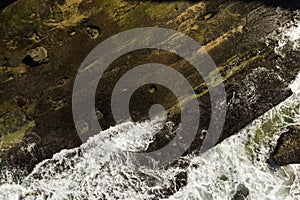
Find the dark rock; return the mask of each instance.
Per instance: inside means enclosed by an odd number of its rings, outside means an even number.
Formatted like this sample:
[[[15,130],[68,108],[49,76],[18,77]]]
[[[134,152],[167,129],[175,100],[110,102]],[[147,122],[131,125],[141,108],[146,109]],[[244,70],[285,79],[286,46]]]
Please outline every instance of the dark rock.
[[[19,169],[25,170],[30,172],[38,162],[40,159],[44,157],[43,147],[42,149],[40,146],[41,139],[37,134],[33,133],[27,133],[23,140],[23,141],[6,151],[4,151],[2,158],[9,166],[13,166]]]
[[[28,50],[27,56],[21,61],[25,64],[31,67],[39,66],[39,65],[47,62],[48,60],[48,55],[47,50],[43,47],[38,47],[29,51]]]
[[[101,32],[101,31],[100,27],[92,25],[88,25],[90,26],[87,26],[86,30],[89,35],[92,39],[96,39],[100,36]]]
[[[8,6],[18,0],[1,0],[0,3],[0,10],[1,10]]]
[[[282,134],[278,140],[277,145],[271,157],[272,160],[274,160],[275,164],[281,166],[282,166],[290,164],[300,163],[300,127],[298,126],[291,126],[288,131]]]
[[[237,190],[232,199],[233,200],[245,200],[246,198],[249,194],[249,189],[243,184],[239,184],[237,188]]]
[[[220,178],[220,180],[224,181],[228,181],[229,179],[226,175],[222,175]]]

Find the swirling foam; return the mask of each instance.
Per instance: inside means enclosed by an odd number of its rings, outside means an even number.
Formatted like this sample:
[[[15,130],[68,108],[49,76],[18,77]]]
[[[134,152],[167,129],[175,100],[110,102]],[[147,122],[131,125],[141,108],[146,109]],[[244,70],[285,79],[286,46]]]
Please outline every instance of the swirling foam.
[[[146,149],[157,130],[161,128],[162,124],[157,122],[148,122],[137,124],[129,122],[116,126],[93,137],[85,144],[78,148],[63,151],[55,155],[52,159],[46,160],[36,166],[33,172],[23,180],[21,185],[11,184],[5,184],[0,187],[0,199],[17,199],[21,195],[27,199],[105,199],[148,199],[165,196],[157,191],[163,188],[170,188],[175,182],[175,177],[181,172],[188,172],[188,184],[173,195],[168,199],[232,199],[239,185],[243,184],[250,191],[248,199],[299,199],[299,179],[300,165],[293,165],[276,169],[270,168],[266,162],[276,141],[281,133],[285,131],[286,127],[292,124],[300,122],[300,98],[298,94],[299,89],[292,96],[250,124],[236,135],[232,136],[204,154],[199,156],[196,155],[184,158],[190,162],[188,169],[176,167],[167,169],[151,170],[144,168],[137,169],[132,167],[133,158],[124,156],[120,152],[127,150],[139,150]],[[292,84],[294,88],[299,88],[299,80]]]

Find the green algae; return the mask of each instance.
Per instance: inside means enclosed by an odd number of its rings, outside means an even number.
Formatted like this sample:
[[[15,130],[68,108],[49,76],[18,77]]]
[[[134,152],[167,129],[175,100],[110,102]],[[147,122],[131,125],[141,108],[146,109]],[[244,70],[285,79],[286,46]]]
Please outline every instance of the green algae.
[[[2,150],[3,149],[7,149],[16,144],[22,141],[26,133],[35,126],[35,121],[30,121],[24,125],[18,130],[11,134],[7,135],[3,136],[5,137],[0,138],[0,142]]]

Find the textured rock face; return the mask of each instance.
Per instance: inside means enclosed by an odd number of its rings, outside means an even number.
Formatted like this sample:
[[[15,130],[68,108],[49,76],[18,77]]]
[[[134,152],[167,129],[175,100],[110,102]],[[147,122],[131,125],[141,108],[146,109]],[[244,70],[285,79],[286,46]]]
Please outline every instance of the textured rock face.
[[[71,148],[80,144],[72,119],[71,102],[72,88],[77,71],[81,63],[86,56],[98,43],[115,34],[128,29],[149,26],[158,26],[173,29],[186,34],[194,39],[204,46],[216,63],[224,80],[216,80],[216,83],[224,82],[226,87],[228,106],[228,112],[221,140],[235,133],[256,118],[288,97],[291,93],[287,88],[288,84],[294,79],[299,70],[299,55],[294,52],[287,52],[287,56],[282,58],[273,52],[277,42],[270,39],[269,45],[265,45],[269,34],[277,30],[281,24],[293,19],[293,13],[288,10],[274,7],[272,2],[232,1],[217,0],[213,1],[187,2],[183,1],[165,2],[112,0],[106,1],[87,1],[77,0],[47,1],[19,0],[0,11],[0,64],[1,68],[0,77],[0,101],[2,105],[7,105],[11,108],[0,118],[10,125],[1,127],[2,134],[9,135],[34,120],[36,125],[27,130],[36,134],[27,133],[25,140],[34,142],[36,135],[40,138],[35,147],[40,152],[36,158],[31,159],[30,168],[38,161],[52,156],[52,154],[64,148]],[[210,117],[209,98],[206,87],[202,79],[188,63],[172,53],[152,50],[145,50],[125,55],[115,61],[106,73],[99,84],[96,100],[96,106],[101,114],[100,124],[107,128],[115,123],[109,107],[111,92],[117,80],[129,69],[135,66],[151,62],[155,62],[172,66],[188,78],[198,96],[201,113],[201,128],[190,150],[197,150],[201,144],[203,138],[201,133],[207,129]],[[138,120],[147,116],[148,108],[151,103],[160,102],[170,109],[177,103],[170,92],[157,86],[154,92],[149,92],[149,87],[141,88],[132,99],[132,110],[133,118]],[[24,60],[29,50],[34,49],[41,46],[47,50],[47,63],[42,63],[37,67],[31,68]],[[13,149],[4,153],[2,157],[9,163],[18,165],[27,159],[16,159],[27,155],[15,155],[16,149],[23,145],[17,145]],[[153,148],[158,148],[167,142],[163,136],[160,140],[153,144]],[[294,3],[289,4],[284,3],[285,7],[297,8],[298,4]],[[151,99],[150,103],[145,103],[145,99]],[[7,159],[13,154],[15,159]]]
[[[281,136],[278,141],[278,145],[275,150],[273,154],[273,158],[277,165],[284,165],[296,163],[300,163],[300,159],[299,155],[300,151],[300,127],[298,126],[293,126],[295,127],[290,127],[288,131]]]

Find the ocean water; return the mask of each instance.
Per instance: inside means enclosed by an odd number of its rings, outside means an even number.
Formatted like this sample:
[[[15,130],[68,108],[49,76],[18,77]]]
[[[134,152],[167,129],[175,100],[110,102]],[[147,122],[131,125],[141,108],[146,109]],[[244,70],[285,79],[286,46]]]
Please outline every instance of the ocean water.
[[[295,81],[289,85],[294,94],[277,106],[270,110],[237,133],[210,150],[200,155],[191,155],[180,158],[181,165],[175,165],[169,168],[152,170],[147,168],[138,168],[134,165],[135,159],[132,155],[123,152],[145,150],[152,141],[155,133],[165,124],[158,119],[139,123],[126,122],[111,128],[91,138],[84,144],[77,148],[69,150],[64,150],[54,155],[52,159],[46,160],[38,164],[30,175],[18,178],[17,182],[13,171],[2,170],[2,177],[0,189],[0,200],[35,199],[39,200],[46,199],[96,199],[177,199],[230,200],[244,193],[245,199],[258,200],[280,200],[285,199],[289,200],[300,199],[300,165],[291,165],[279,168],[271,168],[266,162],[281,134],[286,131],[288,126],[300,123],[300,73]],[[287,44],[292,44],[293,50],[298,51],[300,43],[300,20],[296,18],[280,28],[277,32],[270,35],[278,44],[275,50],[279,55],[284,56],[283,50]],[[179,187],[180,183],[185,181],[186,176],[187,182],[185,186]]]
[[[246,188],[249,192],[247,199],[300,199],[299,189],[300,165],[294,165],[273,169],[266,162],[280,134],[285,131],[287,126],[300,123],[300,75],[297,79],[291,86],[295,93],[286,100],[257,119],[235,135],[225,140],[214,148],[201,155],[193,155],[181,158],[182,162],[188,163],[188,168],[174,167],[166,169],[153,170],[146,168],[136,168],[134,164],[134,157],[123,155],[125,150],[133,151],[146,149],[148,144],[152,141],[154,134],[164,125],[158,121],[146,122],[140,124],[129,122],[114,127],[95,136],[78,148],[62,151],[53,157],[38,164],[30,175],[23,178],[20,184],[9,183],[0,186],[0,199],[19,199],[21,195],[26,199],[154,199],[158,198],[177,199],[232,199],[236,192],[241,186]],[[176,176],[182,173],[186,173],[188,178],[187,185],[177,191],[176,190]],[[168,198],[163,190],[172,190],[176,192]]]

